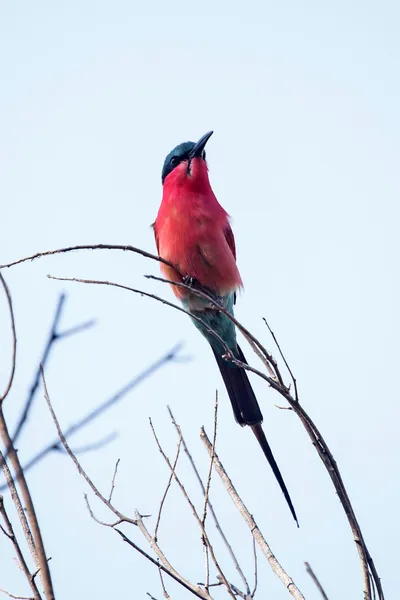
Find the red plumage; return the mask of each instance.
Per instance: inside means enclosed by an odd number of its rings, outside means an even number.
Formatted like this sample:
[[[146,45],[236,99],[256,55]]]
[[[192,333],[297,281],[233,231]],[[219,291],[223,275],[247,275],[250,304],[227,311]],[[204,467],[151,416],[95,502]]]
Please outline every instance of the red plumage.
[[[192,158],[190,166],[190,174],[187,173],[187,162],[182,162],[164,180],[162,202],[154,226],[157,248],[160,256],[177,266],[178,271],[161,263],[161,268],[166,278],[178,282],[182,281],[182,277],[191,276],[203,286],[221,296],[242,286],[242,281],[236,263],[236,254],[234,237],[229,222],[229,216],[216,199],[209,182],[207,164],[202,158]],[[187,290],[172,285],[175,295],[179,298],[185,297]]]

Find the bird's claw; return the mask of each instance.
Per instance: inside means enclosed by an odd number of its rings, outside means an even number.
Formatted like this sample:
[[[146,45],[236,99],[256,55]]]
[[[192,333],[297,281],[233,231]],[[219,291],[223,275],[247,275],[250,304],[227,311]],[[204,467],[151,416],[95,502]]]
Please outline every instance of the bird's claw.
[[[211,310],[218,311],[218,307],[219,306],[223,307],[224,298],[222,296],[216,295],[213,291],[206,287],[201,285],[197,279],[192,276],[188,275],[183,277],[182,278],[182,283],[196,291],[201,292],[212,298],[215,304],[210,303],[210,306],[206,309]],[[217,304],[218,306],[214,306]]]
[[[197,287],[198,285],[198,284],[197,280],[193,277],[189,275],[182,277],[182,283],[190,287]]]

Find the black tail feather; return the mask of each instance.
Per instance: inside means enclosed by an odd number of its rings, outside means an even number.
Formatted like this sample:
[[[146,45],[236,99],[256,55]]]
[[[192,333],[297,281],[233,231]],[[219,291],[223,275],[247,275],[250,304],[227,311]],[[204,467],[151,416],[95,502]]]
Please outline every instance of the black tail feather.
[[[241,426],[262,423],[263,417],[245,370],[226,360],[213,348],[214,354],[231,402],[235,418]],[[237,359],[247,364],[247,362],[239,346],[238,345]]]
[[[298,526],[299,527],[297,516],[292,502],[288,491],[285,484],[279,468],[272,453],[272,451],[267,440],[264,432],[262,428],[261,424],[251,425],[251,428],[261,447],[267,459],[278,482],[286,500],[292,515]]]
[[[297,517],[290,496],[261,425],[263,417],[257,400],[248,378],[245,370],[233,364],[226,360],[213,348],[214,354],[228,393],[231,403],[236,421],[242,426],[247,425],[251,426],[252,430],[260,445],[269,463],[283,493],[294,519],[298,525]],[[247,362],[239,346],[238,345],[236,353],[238,360],[247,364]]]

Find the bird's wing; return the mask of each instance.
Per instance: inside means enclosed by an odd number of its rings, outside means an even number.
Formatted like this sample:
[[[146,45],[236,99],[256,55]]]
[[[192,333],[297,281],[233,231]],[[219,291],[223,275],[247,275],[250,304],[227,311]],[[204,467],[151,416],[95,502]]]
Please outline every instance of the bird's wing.
[[[225,237],[235,259],[236,261],[236,249],[234,235],[229,223],[228,223],[226,228],[225,231]]]

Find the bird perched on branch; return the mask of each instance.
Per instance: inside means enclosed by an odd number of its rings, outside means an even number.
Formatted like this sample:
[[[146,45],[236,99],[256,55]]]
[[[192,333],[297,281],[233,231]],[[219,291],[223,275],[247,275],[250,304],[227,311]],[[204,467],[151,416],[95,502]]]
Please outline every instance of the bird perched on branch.
[[[235,326],[228,316],[218,309],[218,305],[233,315],[236,292],[243,284],[237,265],[234,236],[229,223],[229,216],[216,199],[209,181],[205,147],[213,132],[211,131],[201,137],[197,143],[187,142],[176,146],[166,157],[162,171],[163,192],[161,205],[154,225],[155,239],[159,256],[175,266],[161,264],[161,269],[165,278],[178,284],[185,283],[188,287],[171,286],[175,294],[193,317],[193,322],[210,344],[229,395],[236,421],[243,426],[250,426],[262,449],[274,473],[296,522],[297,518],[290,496],[262,428],[263,416],[245,370],[229,360],[228,350],[235,359],[247,364],[242,351],[237,343]],[[196,289],[212,297],[213,301],[200,297]]]

